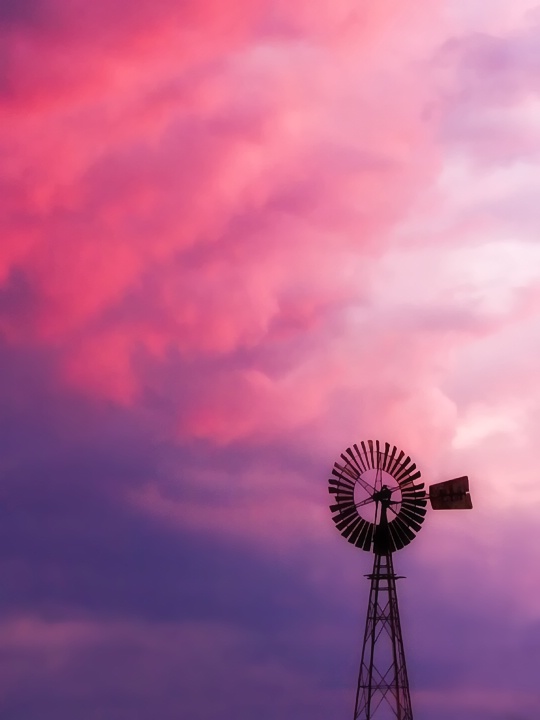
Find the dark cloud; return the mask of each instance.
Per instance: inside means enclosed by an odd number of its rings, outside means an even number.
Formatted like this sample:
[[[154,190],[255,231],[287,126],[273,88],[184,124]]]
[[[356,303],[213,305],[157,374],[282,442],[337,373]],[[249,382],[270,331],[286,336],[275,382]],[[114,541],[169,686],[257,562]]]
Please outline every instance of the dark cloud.
[[[8,387],[18,387],[11,402],[5,402],[1,414],[11,427],[2,434],[3,466],[0,530],[1,563],[4,591],[0,602],[4,626],[0,639],[2,665],[8,666],[12,683],[3,705],[5,712],[21,718],[33,718],[41,706],[41,717],[69,717],[76,707],[84,706],[79,717],[90,718],[101,710],[119,720],[137,707],[140,717],[152,716],[158,707],[161,717],[173,717],[180,711],[209,713],[208,697],[186,686],[182,628],[200,626],[203,638],[208,637],[208,657],[199,660],[201,673],[208,672],[215,691],[245,720],[259,707],[263,718],[274,713],[264,677],[241,681],[248,667],[269,665],[334,687],[342,681],[316,631],[336,612],[336,599],[314,592],[298,561],[262,555],[255,548],[212,535],[163,524],[126,503],[125,490],[159,477],[162,454],[173,456],[185,477],[203,461],[155,443],[143,418],[57,391],[47,369],[47,358],[35,365],[36,354],[3,352],[3,398],[9,399]],[[233,645],[239,637],[240,648],[232,664],[219,640],[221,627],[228,629]],[[164,686],[140,688],[141,679],[158,668],[165,674]],[[228,472],[233,475],[247,460],[230,454]],[[211,461],[227,463],[227,452],[217,452]],[[227,495],[223,488],[216,488],[218,503]],[[166,637],[178,635],[178,646],[171,646]],[[267,710],[256,692],[266,693]],[[21,639],[9,640],[21,625]],[[36,408],[32,423],[30,409]]]
[[[0,21],[4,27],[15,26],[31,26],[40,22],[43,18],[43,11],[47,3],[43,0],[0,0]]]

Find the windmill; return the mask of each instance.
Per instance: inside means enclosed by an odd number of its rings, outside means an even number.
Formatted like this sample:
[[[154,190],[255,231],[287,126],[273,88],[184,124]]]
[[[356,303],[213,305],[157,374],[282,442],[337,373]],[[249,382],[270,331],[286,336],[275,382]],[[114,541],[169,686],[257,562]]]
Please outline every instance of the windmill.
[[[420,482],[421,473],[404,452],[389,444],[370,440],[346,449],[334,466],[329,483],[329,493],[335,496],[335,503],[330,506],[333,520],[341,534],[353,545],[374,554],[373,570],[368,576],[371,583],[355,703],[354,720],[413,720],[407,672],[396,589],[396,579],[393,564],[393,553],[409,544],[415,537],[425,518],[428,499],[434,510],[472,508],[468,478],[465,476],[431,485],[426,493],[424,483]]]

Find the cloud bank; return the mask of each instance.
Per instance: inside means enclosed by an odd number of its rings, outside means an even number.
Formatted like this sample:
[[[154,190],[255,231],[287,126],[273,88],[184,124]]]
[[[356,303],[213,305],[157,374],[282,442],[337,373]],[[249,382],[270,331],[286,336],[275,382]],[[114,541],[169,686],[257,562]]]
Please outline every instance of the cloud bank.
[[[538,368],[540,283],[537,204],[540,13],[531,3],[398,3],[244,1],[77,2],[60,0],[0,1],[2,47],[0,173],[1,532],[3,536],[0,653],[4,681],[0,704],[4,716],[32,720],[210,717],[317,719],[350,712],[367,591],[368,558],[346,545],[331,526],[325,482],[334,459],[349,443],[376,436],[406,448],[430,482],[466,472],[471,477],[475,513],[432,516],[418,541],[395,559],[409,579],[400,586],[416,718],[533,719],[540,709],[535,666],[540,650],[537,559],[536,437],[540,426]]]

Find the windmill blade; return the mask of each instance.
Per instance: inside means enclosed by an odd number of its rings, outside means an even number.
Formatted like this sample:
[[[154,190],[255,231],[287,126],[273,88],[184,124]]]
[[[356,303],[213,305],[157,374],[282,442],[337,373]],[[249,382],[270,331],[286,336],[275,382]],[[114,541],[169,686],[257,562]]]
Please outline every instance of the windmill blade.
[[[371,485],[362,478],[360,470],[356,469],[360,467],[358,463],[355,459],[349,447],[346,451],[351,457],[355,462],[357,468],[351,465],[350,460],[346,458],[344,454],[341,454],[341,458],[347,463],[347,467],[350,468],[349,476],[350,474],[351,476],[354,471],[354,480],[360,484],[364,489],[367,493],[372,493],[374,489]],[[336,462],[335,467],[340,467]]]
[[[387,470],[389,474],[393,475],[395,469],[399,466],[404,455],[404,451],[400,451],[398,457],[394,459],[393,463],[390,464]]]
[[[350,483],[347,479],[341,479],[329,478],[329,486],[336,487],[337,491],[341,490],[345,490],[349,492],[353,493],[354,489],[354,484]]]
[[[352,500],[354,497],[354,488],[346,485],[340,484],[334,484],[329,481],[329,492],[333,492],[337,495],[347,497]]]
[[[421,525],[424,520],[424,516],[414,515],[406,511],[406,509],[402,507],[399,512],[397,516],[412,530],[416,533],[421,529]]]
[[[411,461],[411,459],[408,455],[405,459],[398,463],[391,475],[396,479],[402,475],[405,470],[405,473],[408,469],[409,464]]]
[[[344,518],[343,516],[337,515],[332,518],[338,530],[341,532],[355,521],[358,516],[354,514]]]
[[[436,510],[465,509],[472,509],[472,500],[469,491],[469,481],[467,476],[462,476],[457,478],[434,484],[429,487],[429,498],[432,508]]]
[[[353,520],[349,519],[337,523],[335,518],[334,521],[337,528],[341,534],[346,536],[347,532],[352,530],[355,524],[356,520],[355,518],[351,519]]]
[[[403,494],[411,493],[416,494],[422,493],[425,494],[425,483],[421,482],[420,483],[412,484],[411,485],[407,484],[400,486],[400,489]]]
[[[351,492],[346,494],[337,494],[335,497],[335,503],[330,507],[332,512],[342,511],[345,509],[351,508],[355,506],[354,500],[354,496]],[[337,511],[331,508],[337,508]]]
[[[373,441],[368,439],[368,443],[371,461],[371,467],[375,469],[376,466],[374,458],[374,452]]]
[[[425,490],[425,483],[418,483],[420,484],[410,486],[400,487],[401,492],[403,497],[407,497],[412,498],[414,497],[423,498],[427,497]]]
[[[376,526],[374,524],[370,523],[362,545],[362,549],[369,552],[372,548]]]
[[[426,513],[426,507],[427,503],[426,501],[422,501],[418,503],[405,500],[402,500],[401,508],[410,514],[414,516],[425,517]]]
[[[403,468],[398,472],[394,475],[394,479],[400,484],[404,483],[408,480],[410,476],[416,469],[416,464],[412,463],[410,466]]]
[[[333,494],[345,496],[347,493],[351,496],[349,497],[354,497],[354,495],[352,491],[348,490],[344,490],[342,486],[338,485],[338,486],[329,485],[328,489],[328,493]]]
[[[367,471],[368,467],[366,466],[364,462],[360,451],[356,443],[355,445],[354,443],[353,448],[357,455],[358,461],[363,469],[363,472]]]
[[[345,476],[342,471],[339,465],[338,466],[337,462],[332,470],[332,475],[338,479],[341,483],[349,485],[352,489],[354,486],[354,480]]]
[[[333,500],[339,507],[350,506],[354,506],[354,495],[351,493],[346,493],[339,490],[335,488],[329,487],[329,493],[334,494]]]
[[[404,523],[398,521],[397,517],[389,523],[388,528],[391,535],[396,546],[396,549],[401,549],[410,543],[416,534],[411,531]]]
[[[385,448],[382,460],[383,460],[382,465],[382,470],[385,471],[388,458],[389,450],[390,452],[390,447],[389,443],[385,442]]]
[[[390,524],[394,523],[393,527],[397,530],[410,542],[416,534],[421,528],[421,526],[424,521],[426,511],[422,508],[416,509],[413,503],[403,504],[398,512],[390,506],[389,509],[396,517],[392,520]]]
[[[334,468],[354,482],[357,480],[360,474],[357,469],[353,466],[347,458],[342,454],[341,457],[345,462],[345,465],[340,465],[337,461],[334,465]]]
[[[349,462],[353,461],[352,462],[356,466],[359,475],[363,472],[365,472],[365,468],[363,468],[360,464],[358,459],[351,448],[347,448],[346,450],[347,456],[348,454],[350,459]],[[341,458],[345,459],[345,458],[344,454],[341,454]]]
[[[370,463],[368,452],[364,441],[361,441],[361,445],[364,456],[365,463],[368,469],[373,467]]]
[[[397,479],[399,486],[405,488],[413,483],[421,477],[421,472],[416,470],[412,475],[408,474],[403,478]],[[413,465],[409,470],[410,473],[413,469],[417,466]]]
[[[401,535],[396,527],[391,523],[389,523],[388,528],[389,536],[390,536],[393,547],[391,551],[394,552],[397,550],[402,549],[408,542],[405,536]]]
[[[328,489],[330,494],[335,494],[337,502],[347,501],[354,502],[354,492],[347,488],[341,486],[335,487],[330,485]]]
[[[376,461],[376,465],[377,469],[382,469],[382,465],[381,463],[383,454],[380,447],[380,443],[379,440],[376,440],[376,456],[377,460]]]
[[[343,520],[349,520],[354,517],[359,515],[353,503],[349,504],[340,506],[339,509],[333,518],[335,522]]]
[[[399,514],[388,524],[396,529],[399,529],[400,534],[407,539],[407,544],[413,540],[416,534],[411,529]]]
[[[419,511],[427,506],[427,496],[422,497],[402,497],[401,503],[408,507],[416,509]]]
[[[422,501],[422,504],[414,502],[408,501],[402,499],[401,507],[406,509],[410,513],[419,515],[423,517],[426,513],[426,509],[425,505],[427,505],[427,501]]]
[[[364,519],[359,516],[358,522],[353,525],[349,537],[347,538],[349,543],[356,545],[358,538],[361,534],[367,527],[370,524]]]
[[[338,479],[337,483],[346,486],[353,492],[354,487],[354,483],[352,480],[352,474],[349,470],[356,470],[350,467],[346,475],[342,474],[347,470],[336,463],[332,472]],[[359,474],[353,479],[357,482],[364,488],[364,490],[370,494],[373,492],[374,488],[370,485]],[[335,480],[333,484],[337,484]],[[330,483],[333,481],[330,478]]]
[[[413,503],[418,503],[419,505],[423,504],[425,506],[427,503],[427,499],[428,497],[424,491],[416,492],[411,492],[407,493],[402,491],[402,501]]]
[[[369,532],[371,524],[367,520],[362,519],[362,523],[355,530],[350,536],[349,541],[353,544],[358,547],[362,547],[365,540]]]
[[[383,469],[387,472],[390,473],[391,468],[393,464],[395,455],[397,451],[397,447],[393,445],[390,455],[387,460],[386,465]]]
[[[349,500],[343,502],[339,502],[330,506],[330,510],[332,513],[341,512],[344,510],[351,508],[351,507],[354,508],[355,506],[354,502],[353,502]]]
[[[352,538],[357,536],[366,521],[358,515],[355,521],[354,521],[342,531],[342,535],[352,543],[356,542]]]
[[[345,505],[354,505],[354,497],[353,493],[343,492],[338,491],[335,496],[334,501],[342,507]]]

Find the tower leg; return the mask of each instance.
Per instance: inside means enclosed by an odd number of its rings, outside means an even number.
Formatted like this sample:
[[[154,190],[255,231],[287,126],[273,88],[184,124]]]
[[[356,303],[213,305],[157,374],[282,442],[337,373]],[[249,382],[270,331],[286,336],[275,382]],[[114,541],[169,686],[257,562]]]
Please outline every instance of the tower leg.
[[[375,554],[372,574],[368,576],[371,581],[370,593],[355,705],[354,720],[413,720],[408,680],[396,590],[396,577],[394,573],[391,553]]]

